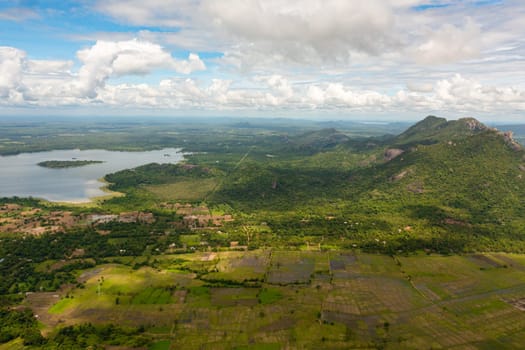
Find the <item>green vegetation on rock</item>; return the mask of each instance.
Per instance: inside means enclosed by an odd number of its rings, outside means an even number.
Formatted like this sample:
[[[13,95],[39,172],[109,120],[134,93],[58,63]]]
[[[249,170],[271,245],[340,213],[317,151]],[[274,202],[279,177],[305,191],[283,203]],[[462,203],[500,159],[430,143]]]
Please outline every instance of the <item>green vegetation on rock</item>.
[[[48,168],[57,169],[65,168],[80,167],[92,164],[98,164],[103,163],[102,161],[90,160],[69,160],[65,161],[59,160],[51,160],[47,161],[43,161],[38,163],[39,166]]]

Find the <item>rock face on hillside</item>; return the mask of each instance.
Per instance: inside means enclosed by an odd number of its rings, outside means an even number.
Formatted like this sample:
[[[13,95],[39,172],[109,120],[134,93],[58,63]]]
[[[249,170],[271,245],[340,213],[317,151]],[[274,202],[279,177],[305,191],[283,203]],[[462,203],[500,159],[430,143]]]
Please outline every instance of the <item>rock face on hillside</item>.
[[[471,131],[482,131],[490,129],[485,125],[477,120],[473,118],[463,118],[465,119],[461,119],[457,120],[460,121],[464,122],[468,130],[469,129]]]
[[[404,153],[404,150],[395,148],[393,148],[385,150],[384,155],[384,157],[385,161],[389,161],[395,158]]]
[[[512,131],[502,132],[501,134],[503,137],[507,145],[516,151],[522,150],[523,148],[518,142],[514,140]]]

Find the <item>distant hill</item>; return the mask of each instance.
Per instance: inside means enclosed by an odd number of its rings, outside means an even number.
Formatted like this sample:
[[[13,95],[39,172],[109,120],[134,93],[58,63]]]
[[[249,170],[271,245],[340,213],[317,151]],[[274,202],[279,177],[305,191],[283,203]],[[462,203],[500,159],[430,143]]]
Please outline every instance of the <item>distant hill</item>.
[[[316,152],[332,148],[338,145],[346,142],[350,140],[350,137],[334,128],[328,128],[317,131],[313,131],[289,138],[290,145],[299,150],[303,150],[307,151]]]

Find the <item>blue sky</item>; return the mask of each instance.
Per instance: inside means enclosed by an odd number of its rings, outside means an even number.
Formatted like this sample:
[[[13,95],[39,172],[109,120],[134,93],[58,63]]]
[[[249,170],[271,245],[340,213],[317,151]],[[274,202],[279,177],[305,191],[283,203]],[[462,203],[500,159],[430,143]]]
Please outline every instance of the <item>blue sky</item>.
[[[521,1],[489,0],[440,1],[400,0],[371,0],[364,2],[341,0],[152,0],[0,1],[0,115],[25,114],[44,114],[79,115],[107,113],[118,115],[193,115],[278,116],[383,120],[396,119],[417,119],[432,114],[453,118],[472,116],[489,121],[525,121],[525,4]]]

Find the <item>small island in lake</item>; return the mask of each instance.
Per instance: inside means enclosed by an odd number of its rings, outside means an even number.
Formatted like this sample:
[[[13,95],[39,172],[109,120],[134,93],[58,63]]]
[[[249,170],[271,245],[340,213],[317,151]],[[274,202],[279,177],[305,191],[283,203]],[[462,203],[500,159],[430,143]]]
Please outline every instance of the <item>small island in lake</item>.
[[[103,161],[89,160],[73,160],[69,161],[55,160],[51,160],[47,161],[39,162],[37,165],[48,168],[58,169],[63,168],[79,167],[88,165],[92,164],[96,164],[103,163]]]

